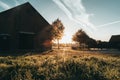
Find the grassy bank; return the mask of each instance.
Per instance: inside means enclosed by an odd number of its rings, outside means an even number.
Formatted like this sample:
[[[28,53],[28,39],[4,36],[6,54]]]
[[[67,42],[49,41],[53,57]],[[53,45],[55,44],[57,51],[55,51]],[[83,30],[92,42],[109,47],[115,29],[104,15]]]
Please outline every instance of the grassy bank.
[[[84,54],[74,55],[69,55],[63,54],[65,55],[60,55],[60,51],[59,54],[49,55],[48,54],[42,55],[38,54],[34,55],[13,56],[0,57],[0,80],[120,80],[120,56],[106,55],[100,54],[102,55],[96,54]]]

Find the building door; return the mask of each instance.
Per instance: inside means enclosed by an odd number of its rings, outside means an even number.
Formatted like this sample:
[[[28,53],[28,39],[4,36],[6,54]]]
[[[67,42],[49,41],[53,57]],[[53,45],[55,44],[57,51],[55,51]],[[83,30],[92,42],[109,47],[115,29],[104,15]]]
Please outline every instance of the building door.
[[[34,33],[26,32],[22,32],[20,33],[19,34],[19,49],[28,50],[34,49]]]

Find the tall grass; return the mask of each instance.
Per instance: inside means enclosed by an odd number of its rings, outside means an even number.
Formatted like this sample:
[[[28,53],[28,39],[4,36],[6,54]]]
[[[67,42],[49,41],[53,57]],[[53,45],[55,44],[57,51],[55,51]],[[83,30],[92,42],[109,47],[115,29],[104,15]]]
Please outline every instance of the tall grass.
[[[0,80],[120,80],[120,58],[119,56],[103,55],[32,55],[28,56],[20,56],[16,57],[12,56],[0,57]]]

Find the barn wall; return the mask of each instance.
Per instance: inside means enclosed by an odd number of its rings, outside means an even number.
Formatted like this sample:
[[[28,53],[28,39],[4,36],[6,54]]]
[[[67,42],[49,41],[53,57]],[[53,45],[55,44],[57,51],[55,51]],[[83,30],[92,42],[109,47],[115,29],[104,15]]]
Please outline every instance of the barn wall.
[[[48,50],[51,49],[51,39],[49,37],[49,33],[48,29],[50,28],[50,25],[29,3],[25,3],[25,4],[18,6],[14,8],[8,10],[1,13],[0,14],[0,34],[9,34],[10,36],[10,40],[8,41],[7,42],[11,41],[10,42],[10,44],[8,43],[6,43],[6,45],[9,44],[10,47],[8,48],[11,50],[17,50],[22,49],[20,50],[27,49],[32,49],[30,50],[34,49],[38,50],[38,49],[42,51],[44,50]],[[21,36],[20,33],[22,32],[27,33],[27,34],[22,34]],[[29,34],[28,33],[34,33],[34,35],[31,35]],[[2,38],[0,38],[1,42],[2,44]]]

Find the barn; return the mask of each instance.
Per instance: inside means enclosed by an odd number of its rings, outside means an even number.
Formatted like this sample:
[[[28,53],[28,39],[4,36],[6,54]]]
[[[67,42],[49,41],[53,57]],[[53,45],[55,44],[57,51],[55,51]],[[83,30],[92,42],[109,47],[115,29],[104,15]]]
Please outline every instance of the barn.
[[[112,36],[109,41],[109,43],[111,47],[111,48],[120,49],[120,35],[112,35]]]
[[[49,31],[51,27],[50,25],[39,13],[29,2],[23,4],[10,9],[2,12],[0,14],[0,51],[8,51],[25,50],[30,50],[43,51],[50,50],[51,48],[51,39]]]

